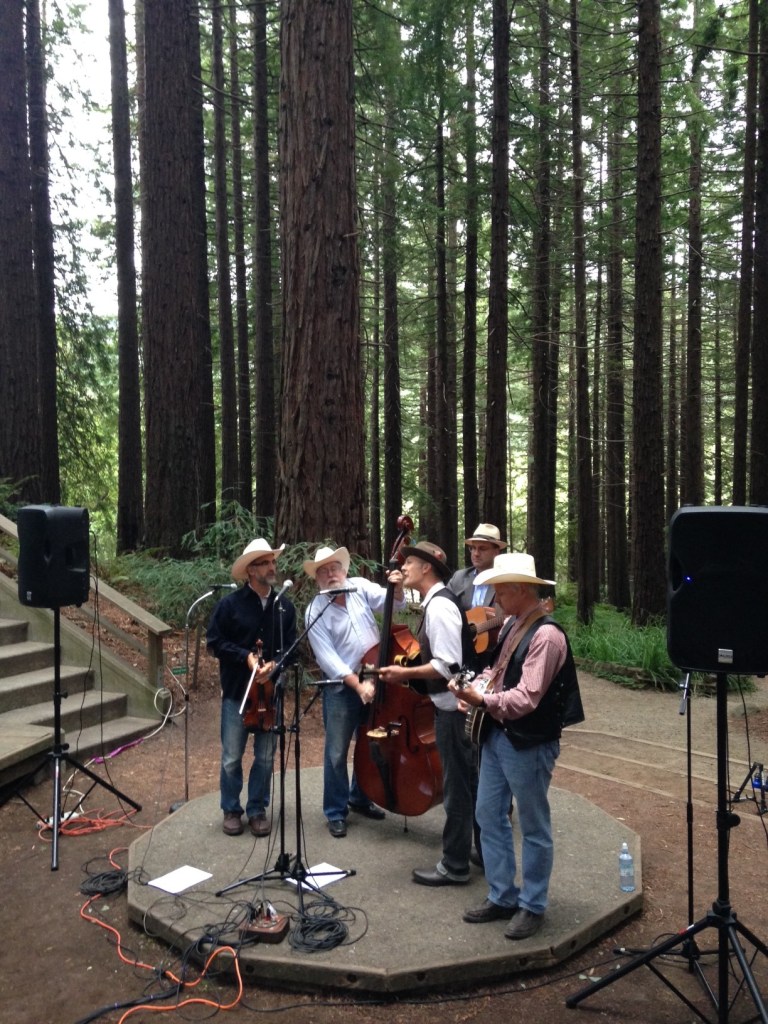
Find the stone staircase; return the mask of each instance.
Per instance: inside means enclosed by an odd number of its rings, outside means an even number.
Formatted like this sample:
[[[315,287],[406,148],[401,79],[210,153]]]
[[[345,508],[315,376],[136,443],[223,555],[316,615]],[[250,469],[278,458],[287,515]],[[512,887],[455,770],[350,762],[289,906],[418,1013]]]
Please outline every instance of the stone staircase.
[[[41,781],[45,776],[48,763],[47,753],[54,748],[54,708],[55,647],[53,643],[28,639],[29,623],[24,620],[0,617],[0,794],[5,794],[21,781]],[[103,755],[157,728],[158,719],[128,714],[128,699],[126,693],[105,691],[95,688],[95,671],[83,665],[63,663],[70,660],[62,654],[60,667],[61,701],[61,741],[68,745],[68,753],[83,763],[95,756]]]

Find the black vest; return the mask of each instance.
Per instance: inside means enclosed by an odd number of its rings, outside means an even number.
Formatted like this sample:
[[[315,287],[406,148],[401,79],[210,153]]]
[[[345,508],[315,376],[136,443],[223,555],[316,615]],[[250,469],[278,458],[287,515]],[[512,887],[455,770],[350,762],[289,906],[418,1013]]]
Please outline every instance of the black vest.
[[[507,737],[516,749],[525,749],[543,743],[559,739],[563,728],[584,721],[584,714],[572,652],[566,635],[567,652],[565,661],[534,711],[518,719],[506,719],[500,724]],[[533,623],[518,645],[506,669],[502,688],[506,691],[517,686],[522,675],[523,665],[531,640],[539,628],[544,624],[555,625],[565,636],[565,630],[550,617],[546,616]]]
[[[462,624],[462,665],[449,666],[453,672],[457,672],[462,668],[473,667],[474,657],[474,645],[467,617],[458,597],[446,587],[436,592],[430,600],[435,600],[439,598],[450,600],[460,611]],[[419,660],[420,664],[428,664],[432,658],[431,646],[425,627],[426,613],[424,613],[417,629],[417,638],[419,642],[420,654]],[[420,680],[418,686],[412,685],[421,692],[430,693],[447,692],[447,680],[443,679]]]

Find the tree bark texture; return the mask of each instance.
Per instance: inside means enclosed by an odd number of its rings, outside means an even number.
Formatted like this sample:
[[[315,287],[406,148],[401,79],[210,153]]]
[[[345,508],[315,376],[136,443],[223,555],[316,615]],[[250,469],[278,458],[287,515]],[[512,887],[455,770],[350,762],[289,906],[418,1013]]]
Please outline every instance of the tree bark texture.
[[[280,212],[282,245],[281,258],[283,294],[283,388],[276,532],[282,541],[316,540],[328,537],[364,555],[368,547],[364,474],[364,434],[360,339],[358,226],[356,205],[352,7],[351,0],[319,4],[314,0],[283,0],[281,34],[280,159],[281,169]]]
[[[143,247],[147,480],[146,493],[146,544],[174,555],[182,554],[182,535],[198,528],[204,520],[203,506],[215,501],[215,476],[212,472],[212,393],[205,226],[202,211],[202,146],[198,68],[198,26],[189,0],[145,0],[145,163],[142,168],[145,218],[142,225]]]
[[[36,315],[30,185],[30,169],[27,142],[25,52],[24,43],[23,0],[6,0],[0,7],[0,66],[3,70],[3,84],[0,93],[0,281],[0,470],[0,476],[17,485],[13,494],[20,500],[34,503],[46,499],[41,483],[41,448]]]

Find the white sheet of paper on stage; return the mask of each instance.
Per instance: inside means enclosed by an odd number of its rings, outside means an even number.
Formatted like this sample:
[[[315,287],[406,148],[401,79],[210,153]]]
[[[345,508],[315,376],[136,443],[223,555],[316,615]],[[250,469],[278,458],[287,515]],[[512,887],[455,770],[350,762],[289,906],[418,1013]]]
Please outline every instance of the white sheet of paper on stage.
[[[188,865],[184,865],[149,882],[148,884],[170,893],[177,894],[196,884],[212,877],[211,873],[202,870]]]
[[[307,869],[307,875],[305,880],[302,884],[302,888],[309,891],[326,886],[345,877],[347,872],[326,862],[323,862]],[[295,885],[298,884],[297,880],[290,877],[286,877],[285,881]]]

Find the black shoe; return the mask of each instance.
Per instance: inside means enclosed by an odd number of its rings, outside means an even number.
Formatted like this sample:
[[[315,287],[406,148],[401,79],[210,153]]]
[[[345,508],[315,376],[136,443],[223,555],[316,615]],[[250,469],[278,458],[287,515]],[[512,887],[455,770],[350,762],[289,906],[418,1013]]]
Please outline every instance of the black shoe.
[[[464,912],[463,916],[463,920],[468,923],[484,923],[502,919],[506,920],[510,919],[517,909],[517,907],[508,907],[497,904],[487,898],[481,905],[471,908]]]
[[[470,879],[469,873],[465,877],[441,872],[436,869],[414,869],[412,873],[413,881],[418,884],[435,887],[438,886],[461,885],[467,884]]]
[[[504,934],[506,938],[514,940],[524,939],[531,937],[537,933],[543,924],[543,914],[534,914],[526,909],[518,908]]]
[[[479,851],[473,848],[469,855],[469,859],[470,863],[478,867],[483,868],[484,864],[482,857]]]
[[[346,837],[347,831],[346,821],[341,819],[336,820],[328,820],[328,828],[331,835],[336,838]]]
[[[352,811],[373,820],[382,820],[386,817],[385,812],[372,803],[364,804],[356,804],[350,803],[348,808]]]

